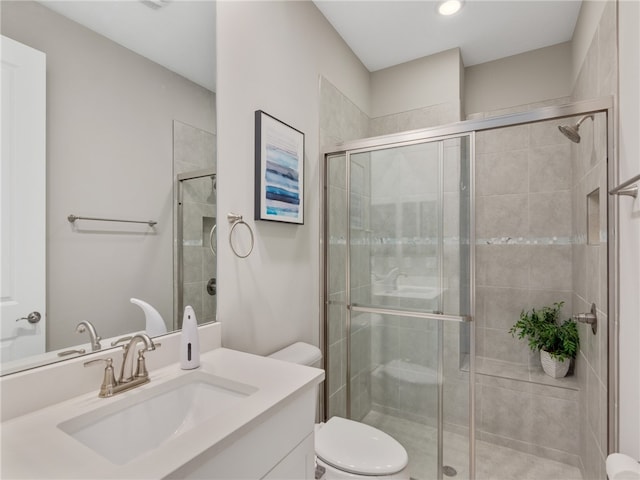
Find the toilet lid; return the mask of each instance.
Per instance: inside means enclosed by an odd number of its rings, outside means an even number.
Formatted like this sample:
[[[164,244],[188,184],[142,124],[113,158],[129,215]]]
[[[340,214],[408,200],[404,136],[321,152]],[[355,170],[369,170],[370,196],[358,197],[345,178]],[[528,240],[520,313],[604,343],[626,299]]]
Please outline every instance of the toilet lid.
[[[315,434],[315,442],[316,454],[320,459],[336,468],[350,473],[368,475],[386,475],[396,473],[405,468],[408,462],[407,452],[401,444],[384,432],[368,425],[339,417],[333,417]]]

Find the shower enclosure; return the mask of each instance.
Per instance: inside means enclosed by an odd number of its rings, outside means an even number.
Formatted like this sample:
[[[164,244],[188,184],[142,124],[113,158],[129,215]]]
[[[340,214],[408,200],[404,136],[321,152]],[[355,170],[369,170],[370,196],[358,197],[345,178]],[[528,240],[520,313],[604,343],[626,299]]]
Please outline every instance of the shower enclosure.
[[[216,278],[215,230],[216,174],[212,168],[177,174],[176,185],[177,189],[176,226],[176,276],[175,303],[176,307],[174,329],[180,329],[182,325],[182,313],[186,305],[191,305],[194,309],[199,324],[215,320],[217,287]]]
[[[174,230],[174,316],[173,329],[181,329],[185,305],[191,305],[194,309],[198,323],[215,321],[217,293],[215,242],[216,209],[217,197],[216,154],[216,135],[174,119],[173,128],[173,160],[174,184],[173,194]]]
[[[435,448],[432,456],[409,455],[412,462],[421,461],[422,478],[441,478],[447,446],[444,423],[459,433],[469,427],[468,401],[470,338],[472,307],[471,289],[472,243],[471,200],[472,196],[471,159],[472,133],[356,149],[327,157],[327,251],[328,297],[327,324],[329,372],[328,404],[330,416],[336,414],[380,426],[379,414],[390,414],[398,418],[423,424],[434,432]]]
[[[581,437],[595,437],[595,447],[603,451],[613,448],[615,412],[607,407],[606,394],[615,395],[615,363],[607,360],[615,350],[612,318],[615,314],[613,262],[617,250],[607,242],[614,233],[606,218],[615,218],[615,204],[607,200],[607,183],[616,181],[610,138],[612,129],[611,100],[604,99],[449,125],[345,143],[323,155],[323,338],[326,376],[323,401],[325,419],[336,415],[371,424],[395,437],[409,452],[409,473],[413,479],[472,478],[485,478],[502,456],[519,464],[504,470],[506,478],[526,478],[521,465],[527,465],[548,478],[583,478],[590,448]],[[580,325],[583,347],[570,378],[556,380],[541,373],[539,361],[530,354],[525,343],[512,338],[507,331],[522,309],[541,306],[537,302],[565,301],[565,316],[581,312],[597,289],[598,315],[604,319],[603,332],[592,339],[590,327]],[[573,145],[557,129],[582,115],[592,115],[592,125],[582,124],[583,144]],[[587,273],[598,276],[596,287],[583,288],[580,279]],[[597,429],[579,416],[605,418],[605,426]],[[559,432],[551,439],[539,438],[541,431]],[[590,404],[595,395],[601,408],[595,412]],[[597,273],[588,260],[596,254]]]

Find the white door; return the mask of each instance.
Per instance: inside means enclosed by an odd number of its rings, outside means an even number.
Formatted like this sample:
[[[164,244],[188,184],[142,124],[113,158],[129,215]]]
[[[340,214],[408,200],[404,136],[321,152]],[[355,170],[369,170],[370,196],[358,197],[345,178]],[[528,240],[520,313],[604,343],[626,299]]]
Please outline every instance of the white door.
[[[0,289],[0,349],[2,363],[45,352],[45,275],[46,235],[45,200],[46,71],[46,54],[3,36],[0,41],[1,69],[1,110],[0,229],[1,272]],[[42,317],[37,323],[18,319],[29,316],[34,311]],[[32,321],[38,316],[34,312],[31,317]]]

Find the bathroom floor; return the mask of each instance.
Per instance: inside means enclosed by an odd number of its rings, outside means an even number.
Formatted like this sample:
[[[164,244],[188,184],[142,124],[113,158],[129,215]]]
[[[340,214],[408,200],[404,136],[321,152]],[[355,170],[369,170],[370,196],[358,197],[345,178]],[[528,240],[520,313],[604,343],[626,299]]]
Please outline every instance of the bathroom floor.
[[[546,459],[482,441],[476,441],[476,480],[582,480],[581,472],[577,467]],[[435,428],[383,413],[372,411],[362,421],[383,430],[401,443],[407,450],[409,457],[409,473],[413,480],[433,480],[437,477],[436,462],[437,449],[436,445],[437,437]],[[444,432],[444,465],[453,467],[457,473],[453,476],[445,475],[443,478],[468,479],[468,440],[465,436],[449,432]]]

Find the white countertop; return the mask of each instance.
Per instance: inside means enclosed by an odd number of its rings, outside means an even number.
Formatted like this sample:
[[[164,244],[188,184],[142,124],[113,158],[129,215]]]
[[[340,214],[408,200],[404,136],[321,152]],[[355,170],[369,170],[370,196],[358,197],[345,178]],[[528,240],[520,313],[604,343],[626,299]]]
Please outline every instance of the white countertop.
[[[56,427],[60,423],[155,386],[193,371],[180,370],[178,363],[150,372],[151,382],[127,392],[106,399],[96,397],[102,376],[102,368],[96,371],[96,391],[2,422],[1,468],[0,475],[3,479],[16,478],[162,478],[211,447],[222,449],[263,419],[285,401],[310,388],[314,388],[324,379],[324,371],[223,348],[219,348],[201,355],[200,371],[256,387],[258,391],[245,398],[234,407],[214,416],[198,426],[146,453],[124,465],[115,465]]]

